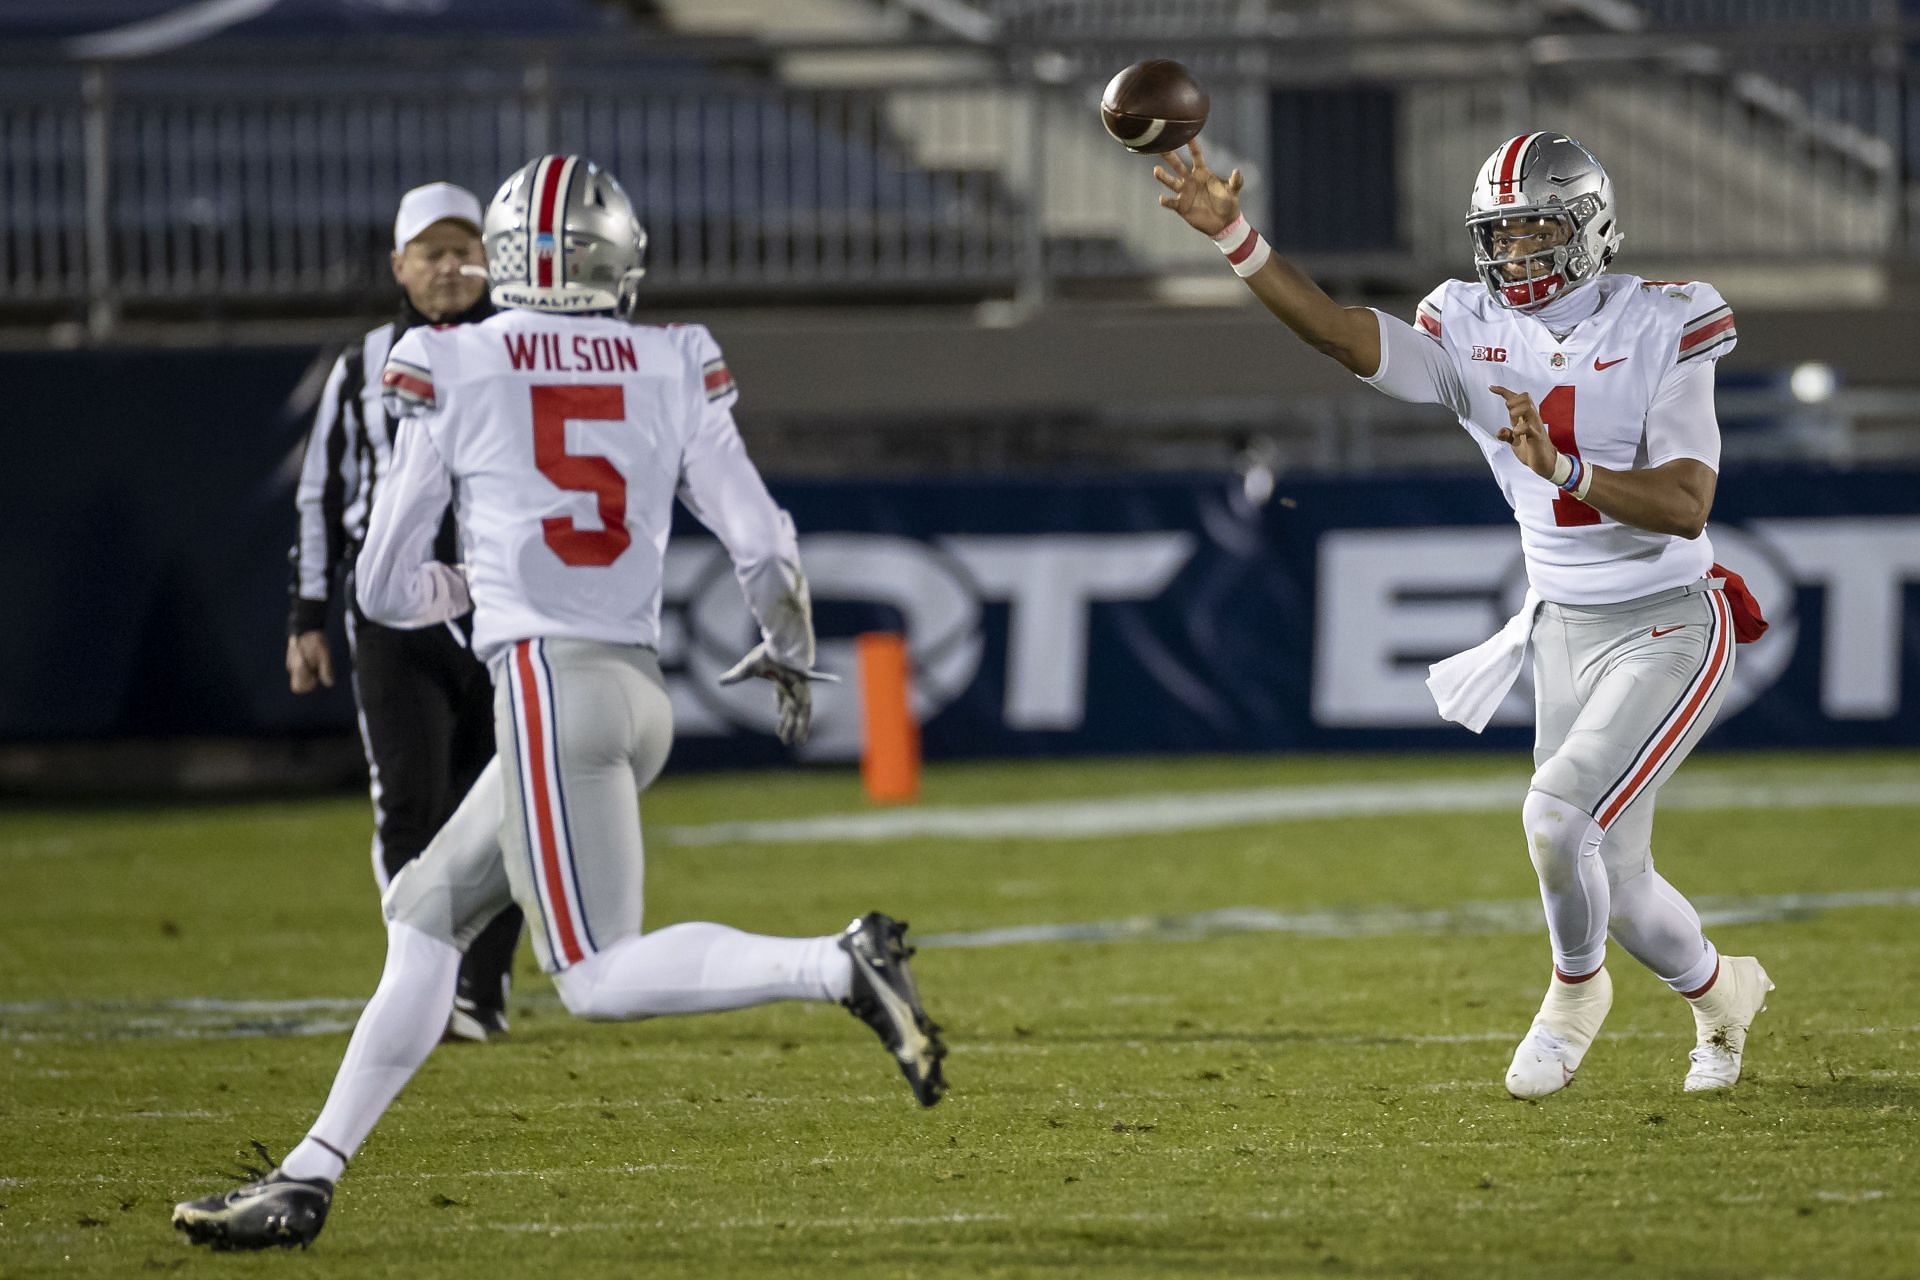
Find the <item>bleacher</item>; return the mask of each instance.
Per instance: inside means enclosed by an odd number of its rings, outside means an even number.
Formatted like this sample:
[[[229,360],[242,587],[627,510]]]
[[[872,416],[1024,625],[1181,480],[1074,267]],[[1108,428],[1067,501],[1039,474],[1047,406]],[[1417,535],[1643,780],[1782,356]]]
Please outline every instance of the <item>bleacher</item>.
[[[1619,182],[1631,270],[1712,277],[1748,306],[1885,306],[1911,253],[1906,64],[1885,61],[1886,7],[1851,3],[1625,4],[1559,0],[1514,14],[1491,0],[1398,0],[1361,7],[1310,0],[1182,0],[1175,5],[1067,0],[827,0],[806,7],[806,31],[776,26],[799,15],[777,1],[380,6],[324,0],[222,8],[248,17],[139,56],[105,56],[96,38],[153,40],[180,6],[149,0],[89,0],[0,12],[0,339],[13,347],[131,341],[329,342],[391,304],[385,252],[398,193],[426,177],[449,177],[485,194],[528,155],[554,148],[589,153],[624,179],[651,235],[648,302],[662,311],[816,305],[894,370],[1001,357],[975,322],[1024,323],[1051,305],[1091,304],[1119,343],[1147,349],[1161,341],[1165,303],[1244,304],[1211,247],[1157,207],[1147,164],[1104,138],[1092,106],[1117,62],[1158,51],[1209,69],[1211,155],[1249,171],[1249,213],[1336,293],[1398,308],[1462,266],[1461,187],[1492,141],[1546,119],[1593,144]],[[1159,438],[1158,409],[1109,377],[1078,382],[1066,345],[1086,322],[1067,317],[1046,331],[1062,356],[1058,395],[1036,384],[1003,446],[959,389],[926,410],[971,427],[938,434],[940,448],[1025,464],[1093,422],[1150,465],[1216,464],[1248,433],[1277,432],[1305,459],[1370,458],[1369,440],[1400,437],[1389,409],[1302,369],[1288,397],[1239,367],[1272,359],[1256,334],[1223,339],[1219,395],[1234,406],[1205,440]],[[893,406],[814,398],[807,375],[760,382],[762,419],[793,428],[789,459],[806,466],[818,423],[866,414],[879,433],[900,428]],[[867,456],[928,458],[926,440],[863,444]],[[800,322],[774,312],[743,330],[786,336]],[[1782,341],[1788,359],[1837,357]]]
[[[1209,69],[1215,154],[1255,175],[1255,211],[1295,238],[1286,245],[1335,282],[1406,291],[1452,260],[1460,180],[1495,138],[1545,114],[1600,149],[1621,181],[1636,251],[1658,258],[1855,260],[1909,253],[1905,71],[1856,72],[1878,21],[1861,5],[1609,5],[1563,0],[1529,23],[1484,0],[1349,7],[1299,0],[1144,5],[1015,0],[840,6],[881,33],[787,40],[683,30],[699,6],[527,5],[491,0],[442,9],[299,0],[229,10],[255,16],[187,33],[178,8],[147,0],[93,0],[60,8],[14,6],[0,17],[0,297],[0,323],[86,317],[97,335],[127,315],[167,320],[359,310],[385,288],[376,250],[396,194],[428,171],[487,191],[528,153],[552,147],[595,154],[631,186],[653,237],[653,284],[665,297],[979,299],[1121,284],[1149,297],[1169,278],[1210,275],[1206,252],[1137,195],[1143,166],[1089,129],[1092,101],[1111,65],[1158,49]],[[1668,27],[1764,9],[1784,24],[1770,43],[1763,23],[1729,44]],[[1375,178],[1343,203],[1314,199],[1311,175],[1362,168]],[[1792,24],[1816,12],[1848,38],[1811,52]],[[883,20],[895,8],[918,16],[906,28]]]
[[[263,304],[297,314],[363,306],[387,287],[379,253],[397,194],[429,172],[487,193],[530,152],[559,147],[593,155],[627,180],[650,228],[654,284],[724,290],[734,285],[836,294],[917,284],[937,290],[1005,288],[1016,270],[1018,220],[996,173],[914,160],[871,92],[783,87],[758,51],[742,42],[676,43],[601,6],[467,5],[428,16],[401,7],[388,25],[369,24],[367,7],[303,0],[176,44],[145,58],[100,57],[98,50],[161,37],[133,19],[153,4],[96,3],[53,21],[0,24],[0,60],[12,59],[0,93],[0,205],[10,212],[0,243],[0,287],[16,320],[39,324],[85,298],[96,312],[184,318],[251,313]]]

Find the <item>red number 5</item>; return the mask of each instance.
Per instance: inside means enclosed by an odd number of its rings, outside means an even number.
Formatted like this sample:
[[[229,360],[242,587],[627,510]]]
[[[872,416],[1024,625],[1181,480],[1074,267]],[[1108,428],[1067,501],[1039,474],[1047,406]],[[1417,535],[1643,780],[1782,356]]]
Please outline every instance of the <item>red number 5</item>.
[[[615,562],[631,544],[631,535],[625,525],[627,490],[625,479],[605,456],[567,453],[565,429],[567,420],[620,421],[625,419],[623,387],[616,385],[538,386],[531,388],[536,466],[550,480],[561,489],[594,493],[602,529],[580,529],[570,515],[543,518],[544,540],[563,562],[571,566],[605,567]]]
[[[1575,434],[1575,387],[1562,385],[1555,387],[1538,403],[1538,411],[1554,446],[1562,453],[1576,457],[1580,456]],[[1601,515],[1595,508],[1563,492],[1553,500],[1554,523],[1560,527],[1591,525],[1601,523]]]

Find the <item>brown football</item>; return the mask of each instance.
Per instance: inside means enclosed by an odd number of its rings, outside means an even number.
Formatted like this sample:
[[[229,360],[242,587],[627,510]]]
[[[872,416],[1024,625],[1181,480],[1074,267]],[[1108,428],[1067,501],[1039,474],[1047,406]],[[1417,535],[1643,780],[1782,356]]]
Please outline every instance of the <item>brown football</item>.
[[[1209,98],[1182,64],[1164,58],[1139,62],[1120,71],[1109,82],[1102,96],[1101,119],[1108,132],[1131,151],[1142,154],[1157,154],[1172,151],[1198,135],[1208,118]]]

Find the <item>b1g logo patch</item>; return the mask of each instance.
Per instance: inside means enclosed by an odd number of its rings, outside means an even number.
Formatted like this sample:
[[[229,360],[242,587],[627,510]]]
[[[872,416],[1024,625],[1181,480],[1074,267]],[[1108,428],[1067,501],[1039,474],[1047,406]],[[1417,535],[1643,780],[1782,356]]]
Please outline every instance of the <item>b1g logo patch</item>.
[[[1508,350],[1503,347],[1476,346],[1472,348],[1471,360],[1476,361],[1504,363],[1508,361]]]

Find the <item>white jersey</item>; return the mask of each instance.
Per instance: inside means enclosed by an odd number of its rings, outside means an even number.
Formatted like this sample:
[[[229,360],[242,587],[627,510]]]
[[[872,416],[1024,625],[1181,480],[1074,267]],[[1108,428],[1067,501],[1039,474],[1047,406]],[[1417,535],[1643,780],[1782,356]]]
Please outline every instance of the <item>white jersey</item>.
[[[384,376],[390,412],[403,419],[357,566],[357,594],[366,616],[399,627],[427,626],[464,612],[469,591],[475,611],[474,649],[488,661],[522,638],[571,638],[658,648],[664,555],[676,492],[725,545],[775,660],[805,668],[814,657],[810,612],[791,519],[773,501],[746,453],[730,411],[738,396],[719,347],[704,326],[637,327],[606,317],[568,317],[515,309],[467,326],[411,329],[393,349]],[[451,498],[467,559],[465,574],[432,560],[431,539]]]
[[[1719,468],[1719,433],[1712,406],[1713,363],[1733,348],[1736,338],[1732,312],[1710,284],[1649,281],[1626,275],[1604,275],[1595,284],[1600,305],[1560,341],[1539,319],[1498,306],[1479,282],[1446,281],[1419,304],[1415,327],[1381,315],[1382,364],[1369,382],[1397,398],[1442,404],[1453,410],[1490,464],[1519,525],[1530,584],[1543,599],[1574,605],[1620,603],[1701,578],[1714,560],[1707,536],[1691,539],[1624,526],[1534,474],[1497,435],[1509,422],[1503,400],[1488,388],[1499,385],[1531,395],[1557,449],[1613,471],[1651,468],[1685,457]]]

